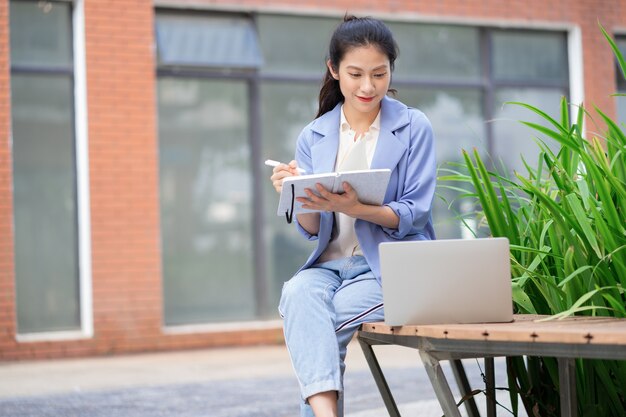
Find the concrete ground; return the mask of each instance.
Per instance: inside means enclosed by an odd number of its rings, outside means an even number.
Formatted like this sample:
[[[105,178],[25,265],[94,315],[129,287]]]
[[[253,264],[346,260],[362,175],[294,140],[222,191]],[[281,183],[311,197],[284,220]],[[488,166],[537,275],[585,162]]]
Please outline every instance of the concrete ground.
[[[0,417],[160,417],[295,417],[299,415],[298,387],[285,346],[256,346],[156,353],[108,357],[0,363]],[[416,350],[396,346],[377,346],[376,352],[403,416],[437,417],[443,415]],[[376,417],[388,415],[358,344],[354,342],[349,347],[345,380],[345,403],[346,417]],[[465,360],[465,367],[473,388],[484,388],[480,374],[483,361]],[[496,360],[496,374],[497,386],[503,386],[507,378],[503,360]],[[498,399],[508,407],[508,394],[500,393]],[[484,409],[484,396],[477,395],[478,407]],[[511,415],[500,407],[497,415]]]

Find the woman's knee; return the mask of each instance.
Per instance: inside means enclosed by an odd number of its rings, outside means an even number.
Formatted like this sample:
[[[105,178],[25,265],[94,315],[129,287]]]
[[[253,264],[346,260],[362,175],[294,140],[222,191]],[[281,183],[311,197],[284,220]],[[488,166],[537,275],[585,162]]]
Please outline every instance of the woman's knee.
[[[303,297],[305,297],[310,291],[308,281],[301,276],[297,274],[288,281],[284,283],[282,290],[281,297],[281,304],[293,302],[295,300],[296,302]]]
[[[279,307],[280,312],[283,317],[291,306],[299,307],[303,307],[312,302],[318,302],[326,297],[326,291],[328,290],[329,284],[310,273],[305,274],[301,273],[292,278],[283,285]]]

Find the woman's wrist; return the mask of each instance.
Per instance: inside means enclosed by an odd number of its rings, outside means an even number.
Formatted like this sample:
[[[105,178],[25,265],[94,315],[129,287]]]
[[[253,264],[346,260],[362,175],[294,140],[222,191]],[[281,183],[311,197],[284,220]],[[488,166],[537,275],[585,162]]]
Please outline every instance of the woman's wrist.
[[[344,213],[349,216],[357,219],[361,219],[384,227],[396,229],[399,224],[399,218],[391,208],[387,206],[377,206],[364,204],[358,201],[352,208]]]

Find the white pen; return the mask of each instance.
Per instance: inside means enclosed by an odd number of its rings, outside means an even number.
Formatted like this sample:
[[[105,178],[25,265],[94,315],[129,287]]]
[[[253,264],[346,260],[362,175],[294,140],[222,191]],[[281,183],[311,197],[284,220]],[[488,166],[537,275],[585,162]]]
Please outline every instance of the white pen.
[[[273,167],[275,167],[281,164],[282,163],[274,160],[268,159],[265,161],[265,165]],[[299,168],[296,168],[298,172],[302,173],[302,174],[306,172],[304,169],[297,167]],[[286,163],[285,165],[287,165]]]

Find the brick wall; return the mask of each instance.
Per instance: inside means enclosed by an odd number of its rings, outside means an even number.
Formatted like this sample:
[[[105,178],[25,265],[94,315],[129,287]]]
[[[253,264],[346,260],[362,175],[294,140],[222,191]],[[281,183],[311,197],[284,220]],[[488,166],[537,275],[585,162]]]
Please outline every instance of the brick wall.
[[[11,184],[9,61],[8,44],[8,0],[0,0],[0,360],[92,355],[164,349],[175,349],[277,342],[282,339],[282,330],[229,331],[193,334],[164,334],[162,328],[162,308],[158,181],[158,150],[155,87],[155,63],[153,34],[154,2],[146,0],[85,0],[85,12],[92,249],[94,338],[74,341],[16,343],[15,338],[15,322]],[[615,76],[611,53],[597,26],[598,20],[609,30],[626,20],[626,0],[569,0],[553,1],[548,8],[544,0],[447,0],[428,2],[401,0],[378,1],[370,0],[319,0],[298,3],[298,10],[309,8],[311,12],[330,11],[340,15],[347,11],[360,15],[403,12],[421,16],[492,21],[497,24],[504,21],[573,23],[580,26],[583,34],[585,90],[586,106],[597,105],[611,114],[615,114],[613,99],[608,96],[615,90]],[[257,0],[168,0],[167,4],[172,5],[241,10],[290,10],[292,2]]]
[[[156,126],[155,78],[153,44],[153,7],[150,1],[114,1],[87,1],[85,5],[86,51],[87,78],[92,236],[93,301],[95,337],[98,352],[148,349],[160,333],[161,310],[158,202],[158,170]]]

